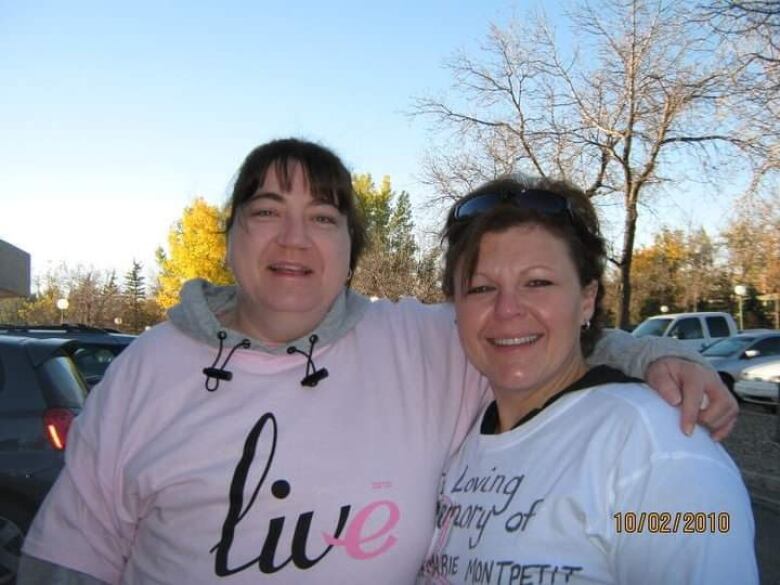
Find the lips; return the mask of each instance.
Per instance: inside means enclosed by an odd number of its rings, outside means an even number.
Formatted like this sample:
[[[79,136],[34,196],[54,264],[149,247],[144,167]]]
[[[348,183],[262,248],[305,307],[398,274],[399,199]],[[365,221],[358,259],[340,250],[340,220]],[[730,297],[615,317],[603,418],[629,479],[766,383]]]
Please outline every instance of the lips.
[[[268,265],[268,269],[275,274],[282,276],[306,276],[313,273],[313,270],[307,266],[302,264],[289,262],[276,262]]]
[[[488,341],[493,345],[501,347],[511,347],[528,346],[533,344],[541,338],[542,334],[535,334],[519,337],[500,337],[488,338]]]

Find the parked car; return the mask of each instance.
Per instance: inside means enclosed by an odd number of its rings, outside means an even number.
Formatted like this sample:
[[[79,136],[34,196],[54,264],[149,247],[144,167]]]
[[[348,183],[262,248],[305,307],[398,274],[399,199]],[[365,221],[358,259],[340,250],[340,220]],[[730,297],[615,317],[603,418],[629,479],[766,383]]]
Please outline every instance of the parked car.
[[[692,312],[688,313],[666,314],[649,317],[630,333],[636,337],[655,336],[676,338],[689,348],[698,351],[718,340],[736,335],[738,331],[735,321],[730,314],[722,312]]]
[[[767,405],[772,410],[778,409],[778,394],[780,390],[780,358],[776,358],[765,363],[749,367],[743,370],[742,374],[733,387],[735,392],[743,401]]]
[[[87,387],[72,358],[72,352],[79,348],[76,340],[23,338],[5,335],[0,337],[0,584],[6,585],[14,583],[23,538],[36,511],[64,465],[64,451],[71,422],[81,410],[87,393]]]
[[[111,361],[136,338],[132,335],[122,334],[113,330],[105,329],[84,325],[62,324],[64,325],[42,325],[34,326],[0,325],[0,335],[8,335],[41,338],[53,338],[72,339],[78,342],[77,347],[72,356],[79,370],[90,388],[99,382]]]
[[[746,332],[735,336],[717,341],[702,351],[703,355],[719,373],[725,384],[733,391],[735,382],[745,368],[755,366],[777,358],[780,354],[780,331],[764,330],[756,330],[750,333]]]

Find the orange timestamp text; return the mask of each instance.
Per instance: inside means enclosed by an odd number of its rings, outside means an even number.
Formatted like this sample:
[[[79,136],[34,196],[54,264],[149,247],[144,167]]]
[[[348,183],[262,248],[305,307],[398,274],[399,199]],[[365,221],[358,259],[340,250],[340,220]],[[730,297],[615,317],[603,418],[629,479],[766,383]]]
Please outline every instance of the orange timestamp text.
[[[613,514],[617,533],[633,534],[638,533],[661,534],[679,534],[729,533],[730,529],[730,514],[726,512],[681,512],[620,512]]]

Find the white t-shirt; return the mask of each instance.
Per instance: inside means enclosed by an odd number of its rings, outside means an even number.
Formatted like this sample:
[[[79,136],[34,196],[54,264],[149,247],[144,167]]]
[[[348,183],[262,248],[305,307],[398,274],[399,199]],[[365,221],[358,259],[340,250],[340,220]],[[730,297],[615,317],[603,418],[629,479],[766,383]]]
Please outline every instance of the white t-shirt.
[[[725,451],[698,427],[689,439],[678,431],[679,414],[646,386],[633,383],[614,383],[568,392],[521,425],[503,434],[482,434],[478,420],[443,476],[437,514],[437,530],[418,582],[436,584],[490,583],[496,585],[523,584],[601,583],[635,585],[748,584],[759,583],[753,545],[754,528],[749,499],[738,470]],[[587,379],[605,378],[604,368],[592,369]]]

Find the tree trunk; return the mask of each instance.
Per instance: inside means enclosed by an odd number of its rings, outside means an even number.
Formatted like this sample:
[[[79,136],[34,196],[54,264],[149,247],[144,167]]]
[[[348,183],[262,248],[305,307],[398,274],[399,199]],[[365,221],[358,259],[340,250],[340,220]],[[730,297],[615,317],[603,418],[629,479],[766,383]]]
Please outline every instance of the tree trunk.
[[[620,291],[618,317],[618,327],[625,329],[630,325],[631,277],[631,271],[637,219],[637,199],[635,189],[632,187],[626,198],[626,211],[624,229],[624,238],[620,268]]]

